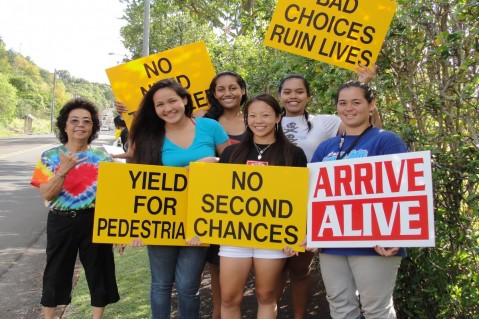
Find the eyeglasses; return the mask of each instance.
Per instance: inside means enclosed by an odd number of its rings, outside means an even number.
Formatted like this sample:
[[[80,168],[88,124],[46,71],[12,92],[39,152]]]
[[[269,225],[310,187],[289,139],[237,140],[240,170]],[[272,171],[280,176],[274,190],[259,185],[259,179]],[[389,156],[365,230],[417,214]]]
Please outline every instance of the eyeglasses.
[[[93,122],[91,120],[87,119],[82,120],[76,119],[71,119],[70,118],[69,123],[74,126],[78,126],[80,123],[84,125],[82,126],[91,126]]]

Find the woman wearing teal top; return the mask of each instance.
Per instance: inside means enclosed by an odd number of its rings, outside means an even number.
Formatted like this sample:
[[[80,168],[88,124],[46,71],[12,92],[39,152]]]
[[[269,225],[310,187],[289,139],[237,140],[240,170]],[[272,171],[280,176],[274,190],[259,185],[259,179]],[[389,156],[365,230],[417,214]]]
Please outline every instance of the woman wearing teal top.
[[[130,147],[131,163],[185,167],[194,161],[217,162],[216,155],[221,153],[230,144],[228,136],[219,123],[211,119],[201,118],[195,119],[191,118],[193,107],[191,96],[181,85],[172,80],[163,80],[154,84],[145,95],[135,115],[130,132]],[[148,252],[151,274],[151,287],[150,294],[152,314],[152,319],[170,319],[171,297],[173,284],[175,284],[178,295],[179,313],[179,319],[192,319],[199,318],[200,303],[198,290],[200,286],[201,276],[206,259],[207,247],[187,246],[164,246],[148,245]]]

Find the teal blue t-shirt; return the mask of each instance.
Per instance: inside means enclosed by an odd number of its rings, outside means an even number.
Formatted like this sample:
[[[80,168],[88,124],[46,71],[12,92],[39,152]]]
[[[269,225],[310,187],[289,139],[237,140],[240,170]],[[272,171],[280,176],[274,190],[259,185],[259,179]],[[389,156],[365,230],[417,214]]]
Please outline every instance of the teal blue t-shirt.
[[[216,156],[216,146],[220,145],[228,141],[229,138],[226,132],[223,128],[217,121],[207,118],[197,118],[195,121],[195,136],[191,145],[187,148],[180,147],[173,143],[167,138],[165,139],[162,151],[162,161],[164,166],[184,167],[195,161],[204,157]]]

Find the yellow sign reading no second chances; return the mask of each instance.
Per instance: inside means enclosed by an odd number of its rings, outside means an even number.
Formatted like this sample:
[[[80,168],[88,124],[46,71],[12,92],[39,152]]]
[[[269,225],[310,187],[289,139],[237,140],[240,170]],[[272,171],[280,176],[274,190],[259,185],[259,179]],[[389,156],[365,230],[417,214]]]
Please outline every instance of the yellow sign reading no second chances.
[[[267,249],[281,249],[289,247],[296,251],[304,251],[304,247],[300,245],[306,236],[307,213],[308,169],[295,167],[273,166],[259,166],[235,164],[223,164],[191,163],[189,175],[187,238],[198,236],[201,241],[205,243]]]

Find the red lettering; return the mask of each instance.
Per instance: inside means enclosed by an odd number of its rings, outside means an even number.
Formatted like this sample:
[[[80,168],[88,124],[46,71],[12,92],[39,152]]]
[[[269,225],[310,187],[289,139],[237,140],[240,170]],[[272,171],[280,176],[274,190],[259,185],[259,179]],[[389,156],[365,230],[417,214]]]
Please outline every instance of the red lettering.
[[[363,164],[358,164],[354,165],[355,189],[355,195],[362,194],[362,185],[364,188],[365,194],[375,194],[372,186],[373,174],[373,166],[369,163],[365,163]]]
[[[416,164],[424,164],[423,159],[424,158],[414,158],[412,159],[408,159],[408,164],[407,168],[408,176],[408,191],[424,191],[425,189],[425,184],[416,184],[416,178],[424,178],[424,171],[422,170],[416,170]]]
[[[325,167],[321,167],[319,170],[314,196],[315,198],[318,197],[318,191],[322,190],[325,192],[325,196],[329,197],[332,196],[332,192],[331,185],[328,174],[327,170]]]
[[[335,194],[336,196],[340,196],[342,194],[341,189],[344,188],[344,195],[353,195],[352,189],[351,188],[352,174],[351,167],[348,165],[340,165],[342,166],[337,166],[334,168],[335,184]]]
[[[425,191],[426,188],[423,158],[410,158],[398,161],[390,160],[374,162],[358,163],[347,165],[339,165],[327,168],[323,167],[319,168],[314,197],[318,197],[318,192],[322,192],[320,195],[328,197],[339,196],[380,194],[389,193],[396,193],[410,191]]]
[[[401,184],[403,174],[404,170],[405,161],[401,159],[401,164],[398,178],[396,179],[392,163],[392,161],[386,161],[384,162],[385,170],[387,175],[390,188],[392,192],[399,192]]]

